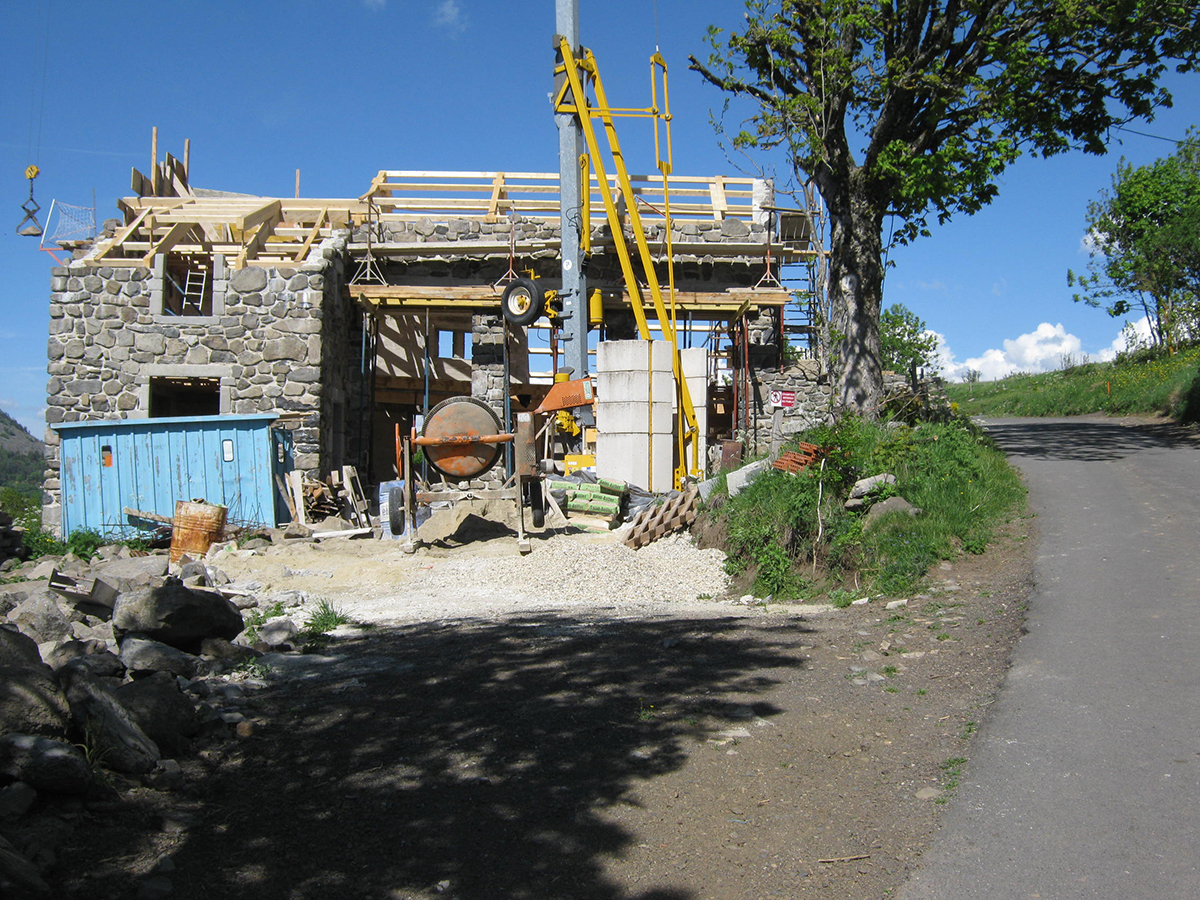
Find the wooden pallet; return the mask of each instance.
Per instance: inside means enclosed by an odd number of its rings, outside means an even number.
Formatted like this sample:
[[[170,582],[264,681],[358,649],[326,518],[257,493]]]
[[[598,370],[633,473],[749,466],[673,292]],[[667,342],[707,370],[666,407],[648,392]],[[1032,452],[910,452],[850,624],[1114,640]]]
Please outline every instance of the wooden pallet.
[[[670,499],[661,506],[651,511],[636,522],[624,541],[625,545],[636,549],[666,535],[689,527],[696,519],[699,494],[698,488],[691,486],[685,492]]]
[[[820,448],[813,444],[801,442],[797,451],[787,451],[772,463],[773,468],[795,474],[818,461],[823,454]]]

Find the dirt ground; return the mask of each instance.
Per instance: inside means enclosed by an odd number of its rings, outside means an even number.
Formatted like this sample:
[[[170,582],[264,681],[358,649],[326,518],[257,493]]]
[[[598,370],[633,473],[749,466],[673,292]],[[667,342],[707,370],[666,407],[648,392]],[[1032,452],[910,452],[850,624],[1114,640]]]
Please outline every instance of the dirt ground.
[[[245,736],[211,743],[184,763],[185,786],[177,792],[130,789],[119,803],[84,811],[82,826],[59,854],[58,897],[131,898],[151,874],[169,878],[176,898],[283,898],[672,900],[885,898],[917,863],[969,762],[971,740],[1002,680],[1029,592],[1034,522],[1017,518],[990,551],[935,567],[925,592],[888,611],[885,598],[845,609],[741,603],[736,597],[603,600],[610,572],[575,572],[564,562],[535,597],[525,581],[514,594],[503,572],[522,563],[506,536],[400,558],[376,542],[301,545],[222,565],[238,583],[253,582],[267,593],[286,585],[345,609],[372,628],[342,627],[323,654],[290,656],[254,695]],[[570,560],[570,540],[594,546],[609,536],[554,537],[557,559]],[[563,589],[589,579],[596,601]],[[548,542],[536,542],[530,558],[553,556]],[[437,592],[429,578],[448,573]]]

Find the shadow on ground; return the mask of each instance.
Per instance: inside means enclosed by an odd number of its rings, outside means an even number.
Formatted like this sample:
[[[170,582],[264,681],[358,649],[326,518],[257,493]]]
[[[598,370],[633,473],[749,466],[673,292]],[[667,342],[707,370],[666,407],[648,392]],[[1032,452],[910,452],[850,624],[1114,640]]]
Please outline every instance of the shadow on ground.
[[[1082,418],[1075,420],[1053,419],[986,419],[985,428],[1001,449],[1009,454],[1050,460],[1100,461],[1121,459],[1144,451],[1180,446],[1195,446],[1198,441],[1193,430],[1170,423],[1149,423],[1123,424],[1120,420],[1106,421]]]
[[[779,682],[781,671],[798,667],[794,645],[801,624],[765,626],[761,620],[713,619],[627,622],[544,616],[501,622],[444,622],[377,631],[344,649],[337,660],[319,661],[263,693],[265,724],[217,768],[203,810],[174,857],[176,897],[333,898],[574,898],[578,900],[687,900],[693,893],[667,883],[631,895],[605,875],[604,866],[640,839],[614,821],[613,810],[632,802],[636,786],[686,765],[690,747],[751,713],[768,718],[778,710],[754,698]],[[91,896],[105,895],[105,885],[92,882]]]

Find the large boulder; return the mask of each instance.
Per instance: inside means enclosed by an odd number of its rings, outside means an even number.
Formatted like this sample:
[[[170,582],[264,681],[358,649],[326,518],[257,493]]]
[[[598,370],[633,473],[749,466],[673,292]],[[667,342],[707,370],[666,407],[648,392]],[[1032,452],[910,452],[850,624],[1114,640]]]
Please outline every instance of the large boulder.
[[[864,528],[868,528],[884,516],[891,513],[902,513],[915,517],[922,513],[922,509],[914,506],[902,497],[895,496],[875,504],[867,513],[864,520]]]
[[[0,737],[0,775],[25,783],[39,791],[69,794],[86,794],[92,782],[91,768],[83,752],[76,746],[63,740],[27,734],[7,734]]]
[[[200,722],[192,702],[183,693],[174,677],[164,671],[150,677],[123,684],[114,691],[115,696],[130,713],[141,728],[155,743],[162,752],[172,756],[186,750],[190,739],[200,732]]]
[[[69,723],[70,709],[53,670],[42,662],[36,645],[31,638],[0,627],[0,733],[17,732],[39,735],[61,736],[65,734]]]
[[[169,645],[134,634],[128,634],[120,640],[120,658],[130,673],[136,675],[149,672],[165,672],[190,679],[197,674],[197,657]]]
[[[7,625],[0,625],[0,665],[17,665],[36,664],[42,662],[36,640],[20,632],[15,626]]]
[[[42,898],[51,896],[51,889],[42,878],[36,865],[24,856],[6,839],[0,836],[0,895],[7,900],[30,900],[30,898]]]
[[[45,591],[31,596],[16,607],[9,614],[9,621],[16,625],[20,631],[40,643],[63,640],[68,640],[73,637],[72,622],[55,597]]]
[[[139,632],[152,639],[185,650],[196,649],[205,637],[221,637],[232,641],[244,628],[242,616],[236,607],[221,595],[210,591],[192,590],[172,579],[160,587],[138,588],[120,595],[115,604],[113,624],[119,629],[129,632]]]
[[[154,769],[161,756],[159,749],[140,727],[132,715],[87,667],[76,661],[67,665],[60,674],[75,724],[96,761],[116,771],[131,774],[144,774]]]

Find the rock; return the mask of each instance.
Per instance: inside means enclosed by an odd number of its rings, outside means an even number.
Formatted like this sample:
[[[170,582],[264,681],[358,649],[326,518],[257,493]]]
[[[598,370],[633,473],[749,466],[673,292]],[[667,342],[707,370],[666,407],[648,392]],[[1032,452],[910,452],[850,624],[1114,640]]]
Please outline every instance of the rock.
[[[241,614],[234,605],[217,593],[189,589],[171,579],[162,587],[137,589],[118,596],[113,621],[115,626],[126,631],[139,632],[152,639],[183,649],[196,648],[205,637],[220,637],[230,640],[242,631],[244,626]]]
[[[888,602],[885,606],[885,610],[892,610],[908,606],[908,599],[900,599]]]
[[[60,669],[70,660],[83,657],[91,653],[101,652],[107,649],[102,642],[72,640],[54,642],[41,650],[41,654],[46,663],[54,670]]]
[[[38,791],[67,794],[86,794],[92,782],[92,770],[84,754],[78,747],[63,740],[26,734],[12,733],[0,736],[0,773],[14,780],[23,782]]]
[[[106,580],[118,580],[129,581],[148,576],[153,577],[163,577],[168,573],[169,557],[163,553],[140,557],[120,558],[92,565],[91,570],[93,574]]]
[[[240,549],[249,550],[259,550],[266,549],[272,546],[270,541],[261,537],[256,537],[243,542]]]
[[[111,622],[85,617],[85,622],[72,622],[72,632],[76,640],[103,642],[107,648],[116,650],[117,646],[117,640]],[[111,609],[108,614],[111,618]]]
[[[171,880],[163,875],[155,875],[141,882],[138,889],[137,900],[162,900],[174,893],[174,886]],[[248,271],[244,269],[240,271]]]
[[[896,484],[896,477],[888,473],[881,474],[858,480],[852,488],[850,495],[850,499],[857,499],[865,497],[873,491],[884,485]]]
[[[40,662],[11,666],[0,666],[0,733],[13,732],[49,736],[65,736],[70,720],[70,708],[53,670]]]
[[[174,647],[133,634],[125,636],[120,643],[120,659],[132,674],[151,672],[164,672],[185,677],[190,679],[197,674],[197,657]]]
[[[279,647],[292,641],[300,632],[299,626],[290,618],[286,616],[279,616],[266,620],[258,629],[259,640],[271,647]]]
[[[284,539],[302,539],[312,537],[312,529],[305,525],[297,522],[291,522],[282,530]]]
[[[903,498],[898,496],[889,498],[872,506],[865,516],[864,529],[883,516],[889,513],[905,513],[914,517],[920,514],[923,510],[910,504]]]
[[[9,621],[17,625],[20,631],[40,643],[70,639],[73,635],[71,621],[55,599],[48,594],[44,593],[32,596],[17,606],[9,615]]]
[[[41,898],[50,896],[50,887],[42,878],[36,866],[24,856],[6,839],[0,836],[0,894],[7,900],[28,900],[28,898]]]
[[[248,647],[236,644],[221,638],[206,638],[201,644],[200,651],[202,656],[214,659],[236,662],[258,655],[256,651]]]
[[[77,725],[85,735],[98,761],[116,771],[131,774],[143,774],[153,769],[161,756],[158,748],[139,726],[132,715],[116,698],[87,668],[78,663],[70,663],[61,673],[64,689]]]
[[[164,671],[150,677],[121,685],[112,692],[145,733],[163,752],[174,755],[186,750],[190,739],[199,732],[200,724],[192,703],[181,691],[174,677]]]
[[[18,631],[14,626],[0,625],[0,666],[28,665],[42,663],[36,640]]]
[[[200,578],[202,583],[206,585],[210,583],[208,570],[204,563],[192,560],[187,562],[181,566],[179,579],[184,580],[195,578]]]
[[[17,781],[0,789],[0,822],[8,822],[17,820],[29,810],[37,798],[37,790],[25,782]]]
[[[915,794],[916,799],[921,800],[932,800],[941,797],[943,793],[941,789],[930,787],[925,787],[918,790]]]
[[[844,507],[847,510],[853,511],[863,509],[866,505],[864,500],[860,498],[855,498],[853,499],[849,499],[845,502]]]
[[[751,483],[769,467],[769,461],[764,459],[753,462],[733,472],[727,474],[726,479],[728,494],[731,497],[735,496]]]
[[[248,266],[234,272],[229,281],[229,287],[240,294],[255,293],[261,291],[267,286],[268,277],[265,269],[255,266]]]

